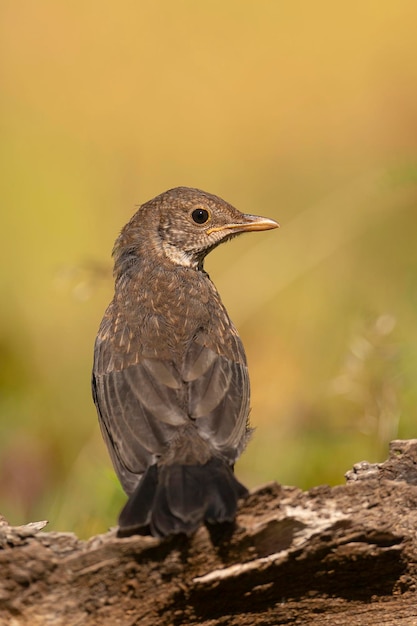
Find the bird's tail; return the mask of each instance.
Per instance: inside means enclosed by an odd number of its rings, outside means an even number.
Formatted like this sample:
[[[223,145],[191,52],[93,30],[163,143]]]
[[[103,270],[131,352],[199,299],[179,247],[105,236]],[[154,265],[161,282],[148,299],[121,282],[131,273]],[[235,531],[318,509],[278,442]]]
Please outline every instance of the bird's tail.
[[[132,534],[149,532],[153,535],[159,537],[180,533],[191,534],[204,522],[213,523],[232,522],[236,514],[238,499],[247,495],[247,490],[235,477],[232,468],[224,461],[218,458],[211,458],[207,463],[198,465],[174,465],[150,466],[143,476],[138,486],[129,498],[119,517],[119,536],[127,536]]]

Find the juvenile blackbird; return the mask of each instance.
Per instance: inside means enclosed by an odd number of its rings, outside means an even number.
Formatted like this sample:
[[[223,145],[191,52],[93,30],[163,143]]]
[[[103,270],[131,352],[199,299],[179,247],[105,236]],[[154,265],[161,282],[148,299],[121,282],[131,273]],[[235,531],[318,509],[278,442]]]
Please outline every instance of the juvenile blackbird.
[[[95,344],[92,386],[102,432],[117,474],[129,498],[119,517],[119,535],[149,532],[157,537],[180,533],[190,534],[202,523],[233,521],[238,499],[248,492],[234,477],[233,467],[249,438],[249,381],[244,348],[215,288],[203,266],[204,257],[219,244],[242,232],[277,228],[278,224],[271,219],[243,214],[218,197],[196,189],[180,187],[168,191],[141,206],[121,232],[114,246],[115,295],[103,318]]]

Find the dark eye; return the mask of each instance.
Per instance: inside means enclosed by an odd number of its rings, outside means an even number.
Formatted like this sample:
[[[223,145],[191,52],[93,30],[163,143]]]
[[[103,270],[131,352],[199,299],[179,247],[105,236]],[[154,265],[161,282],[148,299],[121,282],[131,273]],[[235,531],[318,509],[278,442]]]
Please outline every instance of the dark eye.
[[[198,224],[203,224],[208,221],[209,217],[209,213],[207,210],[203,209],[196,209],[191,213],[193,221]]]

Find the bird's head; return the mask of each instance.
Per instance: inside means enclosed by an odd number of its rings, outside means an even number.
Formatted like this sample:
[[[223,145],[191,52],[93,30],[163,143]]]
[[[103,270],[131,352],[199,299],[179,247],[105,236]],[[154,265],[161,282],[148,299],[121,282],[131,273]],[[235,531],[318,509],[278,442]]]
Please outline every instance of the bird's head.
[[[217,196],[192,188],[178,187],[164,193],[143,205],[139,209],[122,231],[116,243],[114,251],[116,271],[118,264],[122,264],[122,256],[126,262],[126,253],[136,256],[146,254],[157,254],[175,264],[197,269],[202,267],[204,257],[219,244],[242,232],[273,229],[279,227],[278,223],[271,219],[242,213]]]

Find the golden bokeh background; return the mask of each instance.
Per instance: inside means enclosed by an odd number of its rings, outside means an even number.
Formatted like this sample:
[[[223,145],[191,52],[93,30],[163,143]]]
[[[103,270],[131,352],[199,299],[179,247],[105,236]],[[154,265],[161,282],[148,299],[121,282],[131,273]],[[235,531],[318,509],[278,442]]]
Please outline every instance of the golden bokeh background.
[[[176,185],[194,186],[222,196],[241,210],[270,216],[281,222],[281,230],[242,236],[209,256],[206,265],[246,345],[252,382],[252,419],[256,435],[236,467],[239,478],[252,487],[271,480],[307,487],[324,482],[341,484],[344,472],[359,460],[382,461],[391,438],[416,436],[417,311],[417,4],[412,0],[359,2],[250,0],[81,2],[3,0],[0,5],[0,85],[2,186],[0,352],[0,511],[14,524],[49,518],[49,529],[72,530],[84,537],[113,525],[124,498],[102,442],[89,390],[93,343],[102,314],[112,294],[110,254],[115,237],[137,205]]]

